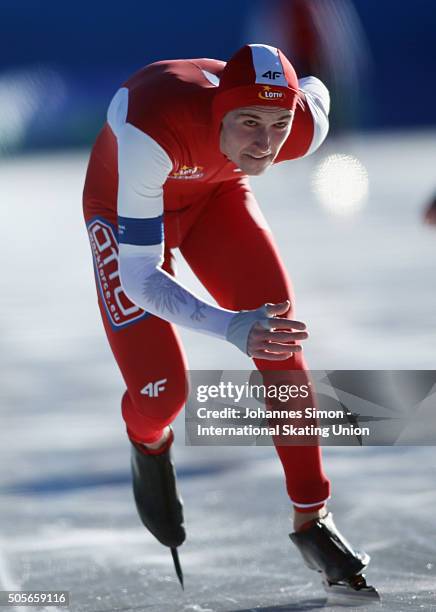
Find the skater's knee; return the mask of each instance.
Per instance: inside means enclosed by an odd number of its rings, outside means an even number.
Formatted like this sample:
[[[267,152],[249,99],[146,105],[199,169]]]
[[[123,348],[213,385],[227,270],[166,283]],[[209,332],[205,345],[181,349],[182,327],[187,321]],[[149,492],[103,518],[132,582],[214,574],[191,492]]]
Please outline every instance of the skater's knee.
[[[134,400],[137,411],[151,420],[159,422],[167,421],[167,424],[172,422],[183,407],[186,400],[186,395],[181,391],[165,393],[163,390],[159,395],[149,397],[142,394],[138,395]]]
[[[148,382],[144,387],[133,393],[129,390],[123,397],[122,405],[123,415],[127,423],[131,419],[142,420],[147,429],[159,430],[172,423],[185,404],[187,395],[187,387],[184,385],[172,385],[165,379]]]
[[[293,318],[293,297],[284,287],[279,290],[270,290],[267,288],[261,288],[254,287],[249,290],[244,291],[238,290],[232,295],[230,300],[226,305],[226,307],[234,310],[253,310],[267,303],[279,304],[284,302],[287,300],[291,303],[291,307],[286,316],[286,318]]]
[[[291,358],[292,362],[292,369],[296,371],[307,371],[308,368],[304,358],[303,351],[299,352],[295,352]]]
[[[276,384],[281,381],[283,382],[290,381],[294,384],[306,384],[308,381],[308,367],[304,358],[303,351],[293,353],[288,359],[281,361],[271,361],[259,359],[254,360],[257,367],[262,373],[264,380],[271,384]]]

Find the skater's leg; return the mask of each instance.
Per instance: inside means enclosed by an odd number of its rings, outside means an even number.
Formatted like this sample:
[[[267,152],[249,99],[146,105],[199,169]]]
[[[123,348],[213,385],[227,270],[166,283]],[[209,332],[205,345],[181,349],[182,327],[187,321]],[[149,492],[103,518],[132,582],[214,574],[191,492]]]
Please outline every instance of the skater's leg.
[[[183,579],[177,549],[186,538],[182,502],[177,490],[176,477],[171,455],[172,433],[168,426],[173,421],[185,402],[187,391],[185,370],[187,366],[176,331],[169,323],[143,312],[126,297],[120,284],[118,266],[118,247],[115,228],[106,218],[86,218],[93,254],[99,305],[107,337],[127,387],[122,399],[122,411],[131,443],[131,464],[134,497],[139,516],[146,527],[161,543],[171,548],[176,571],[183,587]],[[166,250],[164,268],[171,274],[171,253]]]
[[[166,426],[163,430],[161,437],[155,442],[151,443],[143,443],[143,445],[147,448],[151,450],[157,450],[163,447],[168,440],[170,436],[171,430],[170,426]]]
[[[150,317],[120,333],[112,335],[108,334],[112,350],[120,368],[127,387],[122,400],[122,414],[126,424],[129,437],[134,441],[152,444],[162,440],[165,428],[174,421],[185,402],[187,392],[186,371],[187,367],[177,334],[171,325],[155,317]]]
[[[244,180],[227,182],[217,190],[214,200],[209,203],[181,245],[181,252],[197,276],[221,306],[235,310],[256,308],[267,302],[282,302],[289,299],[292,307],[286,317],[293,318],[295,303],[292,287],[271,235],[252,193]],[[285,472],[288,493],[293,504],[302,512],[313,512],[322,508],[329,496],[329,482],[322,469],[320,447],[315,444],[310,446],[276,446]],[[307,368],[301,353],[295,353],[293,357],[285,361],[254,360],[257,368],[262,371],[264,377],[272,381],[286,371],[289,383],[296,376],[302,381],[308,382]],[[297,403],[293,403],[292,409],[298,409]]]
[[[181,246],[181,250],[192,269],[221,306],[235,310],[255,308],[267,302],[278,303],[290,299],[291,309],[287,316],[293,319],[295,303],[291,285],[270,233],[251,193],[241,182],[222,186],[217,192],[215,201],[206,208]],[[325,504],[329,494],[329,482],[323,472],[320,449],[315,439],[310,446],[276,446],[285,474],[288,493],[295,510],[296,533],[290,535],[310,567],[322,572],[325,578],[329,580],[328,588],[343,589],[348,596],[352,593],[352,600],[372,598],[377,599],[377,592],[371,587],[367,587],[364,577],[356,574],[364,569],[369,560],[368,555],[354,551],[335,527],[330,514],[326,513]],[[265,384],[279,380],[288,372],[290,382],[296,377],[298,384],[308,380],[307,368],[301,353],[295,353],[293,357],[283,362],[255,360],[256,365],[262,372]],[[290,409],[299,409],[294,402]],[[337,584],[344,577],[344,583]]]
[[[307,512],[303,512],[299,511],[295,506],[293,512],[293,528],[296,532],[306,528],[312,524],[315,519],[322,518],[327,515],[327,510],[325,504],[321,508],[315,511]]]
[[[121,289],[118,272],[118,248],[115,232],[109,221],[102,218],[87,223],[93,252],[99,305],[105,329],[111,348],[122,374],[127,388],[122,399],[122,414],[126,424],[128,435],[133,441],[150,444],[162,443],[167,428],[184,405],[187,392],[186,371],[187,365],[177,332],[172,325],[154,316],[149,315],[131,303]],[[167,271],[171,273],[171,255],[167,250],[164,264]]]

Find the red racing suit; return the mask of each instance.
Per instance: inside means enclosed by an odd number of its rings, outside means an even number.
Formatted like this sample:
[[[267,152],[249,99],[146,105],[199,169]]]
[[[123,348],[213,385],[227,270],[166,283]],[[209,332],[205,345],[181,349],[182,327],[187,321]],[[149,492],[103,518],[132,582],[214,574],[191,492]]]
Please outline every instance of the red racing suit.
[[[292,129],[274,163],[306,156],[319,146],[327,134],[329,98],[325,86],[313,76],[297,81],[278,50],[262,45],[249,45],[227,63],[210,59],[162,61],[146,66],[123,84],[109,105],[108,118],[97,139],[90,157],[84,190],[84,213],[92,248],[99,304],[107,337],[127,387],[122,402],[122,412],[130,439],[149,444],[159,439],[165,426],[172,422],[187,400],[186,360],[175,325],[181,325],[225,340],[228,323],[236,311],[255,309],[267,302],[275,303],[290,299],[292,307],[287,317],[294,318],[295,295],[270,231],[251,190],[247,177],[219,149],[219,131],[222,115],[233,107],[282,101],[294,110]],[[323,473],[319,446],[276,445],[285,473],[287,490],[294,506],[302,512],[320,508],[329,496],[329,481]],[[176,281],[171,251],[178,247],[194,273],[216,301],[216,305],[201,300]],[[254,359],[257,369],[272,376],[279,371],[298,372],[307,383],[306,367],[301,352],[283,362]],[[279,83],[267,84],[274,77]]]

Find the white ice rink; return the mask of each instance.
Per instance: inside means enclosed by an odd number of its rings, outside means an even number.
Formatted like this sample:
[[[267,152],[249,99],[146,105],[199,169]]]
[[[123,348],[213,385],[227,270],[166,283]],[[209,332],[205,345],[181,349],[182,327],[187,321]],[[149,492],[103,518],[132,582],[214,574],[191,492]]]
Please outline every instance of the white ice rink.
[[[87,154],[58,153],[5,159],[0,166],[0,202],[3,220],[2,243],[0,435],[0,590],[70,590],[73,612],[178,612],[328,610],[318,576],[304,567],[289,539],[289,509],[280,465],[273,448],[196,448],[183,446],[183,418],[177,422],[175,451],[188,528],[188,540],[180,550],[187,590],[183,593],[177,583],[169,553],[146,532],[137,518],[130,487],[129,448],[119,407],[123,384],[106,342],[96,303],[90,251],[81,214],[81,195]],[[280,165],[252,183],[295,284],[298,318],[306,321],[311,335],[304,348],[312,369],[436,369],[436,232],[421,224],[422,207],[436,188],[435,132],[367,136],[345,142],[331,142],[315,157]],[[332,508],[338,525],[350,540],[373,556],[367,578],[381,590],[384,611],[436,610],[436,449],[432,447],[326,448],[325,465],[333,484]],[[314,166],[331,152],[353,154],[368,168],[369,198],[365,207],[355,216],[337,217],[322,210],[309,189]],[[209,337],[182,331],[191,369],[250,369],[250,362],[233,347]],[[179,258],[181,280],[206,295]]]

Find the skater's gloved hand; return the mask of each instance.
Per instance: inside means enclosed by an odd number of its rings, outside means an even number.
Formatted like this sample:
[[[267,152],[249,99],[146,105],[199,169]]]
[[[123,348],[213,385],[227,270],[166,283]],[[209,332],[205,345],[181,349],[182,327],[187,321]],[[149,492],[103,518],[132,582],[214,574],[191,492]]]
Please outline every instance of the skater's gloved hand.
[[[302,347],[293,343],[307,338],[306,325],[302,322],[276,317],[286,313],[290,307],[290,301],[277,304],[267,304],[255,310],[243,311],[235,314],[230,322],[226,338],[243,352],[251,357],[268,360],[286,360],[293,354],[302,350]]]

